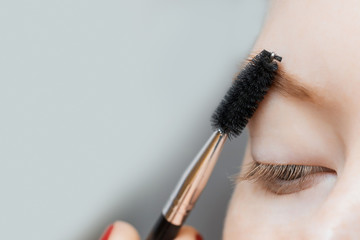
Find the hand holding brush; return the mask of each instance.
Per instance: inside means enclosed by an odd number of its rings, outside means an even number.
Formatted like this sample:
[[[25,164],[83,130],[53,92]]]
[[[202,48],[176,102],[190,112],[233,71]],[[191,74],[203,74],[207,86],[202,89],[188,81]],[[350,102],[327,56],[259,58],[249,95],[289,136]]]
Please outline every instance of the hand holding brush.
[[[263,50],[251,60],[239,74],[215,111],[211,120],[214,132],[183,174],[154,227],[148,236],[146,240],[169,240],[174,239],[191,211],[204,188],[211,174],[221,152],[227,138],[231,139],[239,136],[253,114],[273,83],[278,66],[276,61],[280,61],[283,59],[274,53]]]
[[[277,61],[282,61],[281,57],[272,52],[264,50],[258,54],[243,68],[235,79],[232,85],[216,109],[211,119],[212,126],[214,131],[206,143],[193,160],[183,174],[154,226],[146,239],[149,240],[171,240],[177,237],[182,226],[206,185],[225,143],[227,139],[231,139],[239,136],[256,110],[273,83],[278,68]],[[123,227],[127,224],[121,226],[132,236],[128,238],[118,238],[132,240],[139,239],[136,231],[130,226]],[[182,239],[187,239],[186,232],[188,229],[192,236],[196,236],[197,240],[202,238],[193,234],[197,232],[189,228],[183,228],[181,231],[183,237],[185,232],[185,237]],[[106,236],[107,232],[102,240],[110,239],[110,233]]]

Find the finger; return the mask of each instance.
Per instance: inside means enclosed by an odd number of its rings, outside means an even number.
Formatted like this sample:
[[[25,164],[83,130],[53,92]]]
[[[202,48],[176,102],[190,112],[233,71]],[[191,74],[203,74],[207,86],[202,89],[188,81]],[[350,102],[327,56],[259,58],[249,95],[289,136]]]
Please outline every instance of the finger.
[[[203,240],[203,238],[199,232],[194,228],[190,226],[183,226],[180,230],[175,240]]]
[[[128,223],[120,221],[117,221],[108,227],[108,228],[104,233],[100,240],[140,240],[140,237],[137,231],[133,226]]]

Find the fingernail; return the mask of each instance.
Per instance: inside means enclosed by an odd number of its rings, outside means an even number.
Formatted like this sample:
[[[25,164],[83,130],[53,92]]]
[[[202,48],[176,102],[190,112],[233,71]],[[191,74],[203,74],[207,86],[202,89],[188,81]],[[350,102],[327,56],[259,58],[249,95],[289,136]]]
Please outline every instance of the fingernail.
[[[203,237],[199,234],[196,235],[196,240],[203,240]]]
[[[107,229],[106,231],[100,240],[108,240],[110,236],[113,229],[113,225],[110,225]]]

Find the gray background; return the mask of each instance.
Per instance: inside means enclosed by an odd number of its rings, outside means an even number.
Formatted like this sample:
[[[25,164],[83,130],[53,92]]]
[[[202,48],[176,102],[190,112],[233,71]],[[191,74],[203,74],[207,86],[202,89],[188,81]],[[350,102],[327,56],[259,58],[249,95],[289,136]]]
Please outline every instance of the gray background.
[[[112,1],[58,0],[8,1],[2,0],[0,4],[0,162],[0,239],[50,239],[54,240],[73,239],[88,240],[97,239],[107,225],[120,218],[136,225],[143,237],[149,231],[184,169],[210,135],[210,116],[229,86],[241,63],[249,52],[259,32],[267,8],[265,0],[221,0],[216,1],[170,0],[128,0]],[[223,221],[232,186],[228,177],[238,172],[246,140],[246,133],[238,139],[227,144],[211,179],[187,223],[196,226],[207,239],[220,239]]]

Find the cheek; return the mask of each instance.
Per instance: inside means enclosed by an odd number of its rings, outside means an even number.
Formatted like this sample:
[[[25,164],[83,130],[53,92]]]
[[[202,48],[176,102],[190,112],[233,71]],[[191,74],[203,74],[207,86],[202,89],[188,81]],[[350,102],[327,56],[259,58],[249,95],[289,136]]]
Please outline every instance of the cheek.
[[[337,177],[330,174],[315,186],[294,194],[284,195],[275,195],[271,193],[267,193],[255,184],[246,181],[239,183],[236,187],[229,206],[225,223],[224,234],[224,239],[228,240],[244,239],[244,235],[248,239],[277,239],[292,236],[290,234],[303,228],[305,223],[311,222],[314,218],[316,211],[323,204],[334,185]]]

